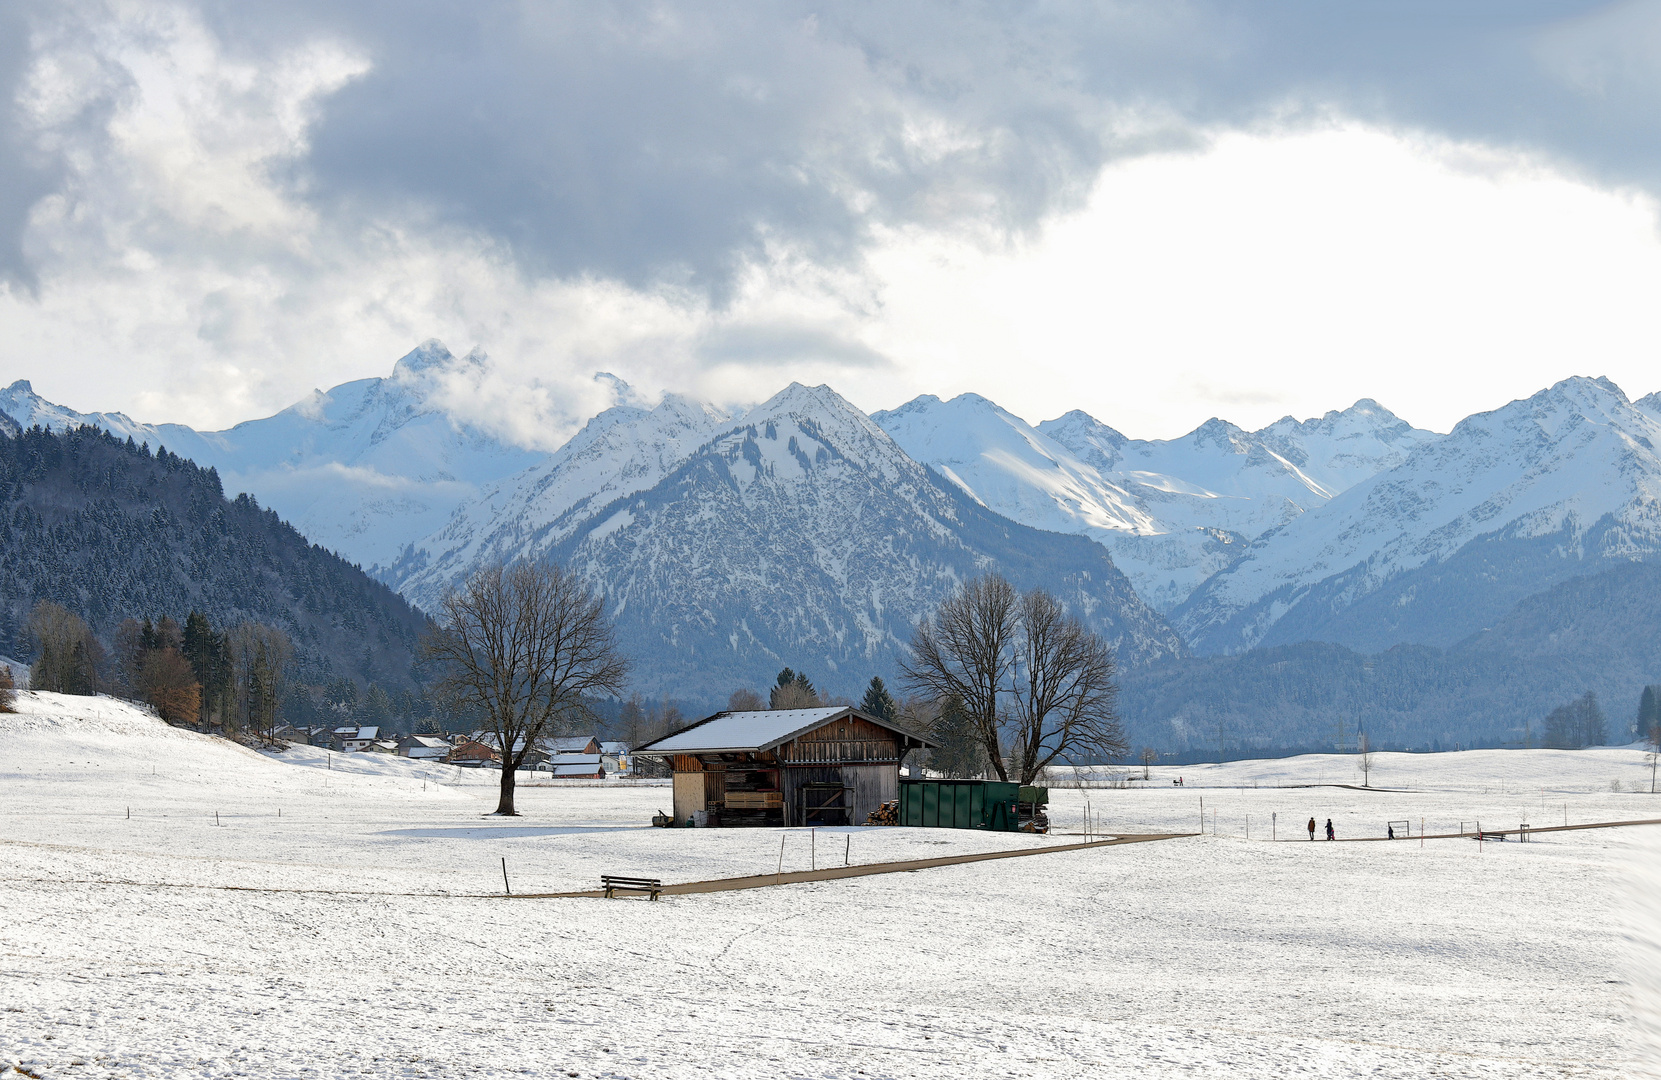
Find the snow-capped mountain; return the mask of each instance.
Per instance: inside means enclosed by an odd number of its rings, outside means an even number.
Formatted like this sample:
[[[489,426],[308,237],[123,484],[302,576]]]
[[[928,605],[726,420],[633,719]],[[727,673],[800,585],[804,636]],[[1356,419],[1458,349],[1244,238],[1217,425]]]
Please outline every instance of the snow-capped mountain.
[[[1199,651],[1232,652],[1255,646],[1321,639],[1373,650],[1405,641],[1448,646],[1491,624],[1519,600],[1572,576],[1592,572],[1608,561],[1643,559],[1661,552],[1661,413],[1650,398],[1634,404],[1608,379],[1571,378],[1533,396],[1463,420],[1449,435],[1417,447],[1402,464],[1359,483],[1327,503],[1258,538],[1239,560],[1200,587],[1173,617]]]
[[[1301,423],[1288,417],[1255,434],[1215,418],[1179,440],[1133,441],[1080,410],[1033,427],[977,394],[964,394],[947,402],[928,394],[873,418],[914,458],[931,465],[990,509],[1035,527],[1087,535],[1105,545],[1142,596],[1158,610],[1175,608],[1204,580],[1230,563],[1251,539],[1325,501],[1363,477],[1401,462],[1412,447],[1437,436],[1413,428],[1371,400]]]
[[[598,508],[620,497],[651,488],[713,436],[726,417],[719,409],[670,393],[654,410],[619,405],[597,415],[562,448],[516,475],[487,486],[481,495],[461,505],[439,531],[413,543],[383,577],[415,604],[434,611],[443,592],[482,564],[538,557],[569,534]]]
[[[486,363],[477,351],[458,360],[438,341],[429,341],[397,361],[391,377],[356,380],[313,395],[278,414],[216,432],[199,432],[179,424],[142,425],[121,413],[79,413],[43,400],[22,380],[0,393],[0,409],[26,428],[37,424],[56,430],[88,424],[154,447],[161,446],[219,472],[226,492],[249,492],[315,542],[367,567],[389,566],[411,540],[440,529],[457,507],[490,484],[546,458],[546,453],[513,447],[456,420],[447,412],[435,387],[439,373]]]
[[[1023,588],[1041,586],[1053,591],[1118,649],[1123,664],[1182,653],[1182,644],[1159,616],[1144,605],[1101,547],[1081,538],[1034,530],[992,513],[911,459],[884,430],[828,388],[792,385],[716,435],[655,485],[600,509],[548,550],[601,588],[615,611],[620,638],[642,662],[639,681],[648,688],[723,695],[740,686],[760,686],[783,665],[804,669],[823,687],[851,694],[873,674],[894,676],[898,647],[909,639],[913,625],[963,580],[996,570]]]

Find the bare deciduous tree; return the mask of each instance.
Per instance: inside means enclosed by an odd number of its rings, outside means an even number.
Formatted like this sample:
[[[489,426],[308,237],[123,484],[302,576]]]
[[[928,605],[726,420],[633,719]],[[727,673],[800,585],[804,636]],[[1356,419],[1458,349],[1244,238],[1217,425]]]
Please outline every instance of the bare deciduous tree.
[[[999,706],[1014,659],[1014,644],[1019,596],[1005,579],[995,575],[967,582],[942,604],[932,616],[918,625],[911,644],[911,656],[901,661],[902,670],[910,686],[932,700],[953,699],[979,735],[988,763],[1001,780],[1009,779],[1002,748]]]
[[[1140,759],[1144,767],[1144,781],[1149,780],[1151,776],[1151,764],[1158,759],[1158,752],[1151,747],[1144,746],[1140,752]]]
[[[1113,759],[1129,750],[1117,715],[1113,657],[1107,645],[1066,612],[1060,602],[1040,589],[1021,595],[1002,577],[992,576],[967,583],[914,632],[911,657],[902,665],[911,687],[959,704],[978,734],[989,765],[1000,780],[1032,783],[1054,761],[1084,758]]]
[[[98,693],[106,674],[106,657],[103,648],[84,620],[55,602],[38,601],[29,618],[28,628],[37,645],[38,653],[31,670],[31,689],[36,690],[79,695],[90,695]]]
[[[243,622],[231,630],[228,636],[230,658],[236,707],[227,718],[229,726],[239,724],[248,730],[264,733],[269,740],[278,724],[280,704],[285,694],[293,657],[292,644],[287,634],[281,629],[254,622]]]
[[[1374,763],[1374,752],[1371,747],[1370,740],[1364,731],[1358,735],[1358,766],[1363,774],[1363,787],[1370,787],[1370,771]]]
[[[1032,783],[1056,758],[1092,757],[1110,760],[1128,753],[1128,746],[1116,712],[1115,663],[1107,645],[1075,619],[1068,616],[1058,600],[1046,592],[1035,590],[1022,595],[1017,609],[1016,660],[1012,668],[1015,766],[1022,784]]]
[[[726,711],[733,712],[752,712],[765,710],[768,706],[757,691],[746,688],[741,688],[730,695]]]
[[[593,722],[586,703],[588,697],[621,693],[628,664],[618,652],[600,597],[591,593],[576,575],[555,564],[525,562],[506,568],[495,566],[476,571],[459,590],[449,591],[440,603],[441,622],[424,640],[424,653],[441,667],[440,689],[448,696],[476,708],[484,717],[502,755],[502,779],[497,814],[514,815],[515,774],[540,736],[564,730],[580,718]]]

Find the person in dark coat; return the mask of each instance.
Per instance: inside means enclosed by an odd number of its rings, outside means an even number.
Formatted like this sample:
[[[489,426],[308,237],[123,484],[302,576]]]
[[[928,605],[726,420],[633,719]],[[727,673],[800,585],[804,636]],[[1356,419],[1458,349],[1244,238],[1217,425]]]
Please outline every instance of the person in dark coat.
[[[1326,834],[1326,838],[1329,842],[1335,839],[1335,831],[1331,819],[1327,819],[1325,827]]]
[[[1317,827],[1317,823],[1315,818],[1311,817],[1308,822],[1307,827],[1310,841],[1314,840]]]

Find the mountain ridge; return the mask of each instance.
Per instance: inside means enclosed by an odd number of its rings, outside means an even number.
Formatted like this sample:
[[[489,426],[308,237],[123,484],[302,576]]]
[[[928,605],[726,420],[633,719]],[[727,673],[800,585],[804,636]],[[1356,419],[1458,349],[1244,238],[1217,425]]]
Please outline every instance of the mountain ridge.
[[[1227,652],[1314,637],[1362,648],[1378,647],[1383,641],[1367,635],[1369,618],[1393,597],[1401,623],[1412,608],[1418,629],[1395,640],[1448,644],[1472,631],[1473,612],[1503,607],[1477,574],[1460,572],[1461,565],[1534,565],[1527,578],[1513,572],[1499,585],[1513,593],[1538,591],[1574,573],[1578,562],[1651,557],[1661,549],[1661,418],[1632,404],[1610,380],[1573,376],[1531,396],[1462,420],[1447,437],[1418,447],[1404,463],[1359,483],[1326,504],[1262,535],[1226,569],[1211,577],[1171,617],[1200,652]],[[1523,547],[1550,547],[1546,560],[1562,563],[1551,571]]]
[[[652,685],[690,687],[719,697],[741,685],[760,686],[783,665],[809,670],[818,684],[854,694],[873,673],[893,679],[898,652],[916,622],[963,580],[996,570],[1023,588],[1045,586],[1118,647],[1126,664],[1185,652],[1179,638],[1137,597],[1104,549],[1082,538],[1042,532],[990,513],[932,470],[910,459],[881,428],[826,387],[790,386],[727,427],[652,488],[603,506],[550,552],[608,596],[623,639],[650,643]]]

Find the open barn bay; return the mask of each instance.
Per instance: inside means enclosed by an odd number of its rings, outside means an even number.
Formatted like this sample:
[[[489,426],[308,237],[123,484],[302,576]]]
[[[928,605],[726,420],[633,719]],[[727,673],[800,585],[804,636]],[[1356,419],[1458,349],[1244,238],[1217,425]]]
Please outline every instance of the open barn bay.
[[[646,874],[672,882],[772,872],[781,860],[779,830],[660,830],[644,825],[669,793],[659,787],[526,787],[517,821],[490,820],[492,777],[368,755],[262,754],[171,728],[112,700],[24,695],[0,735],[0,1067],[42,1077],[436,1077],[533,1075],[599,1077],[1115,1076],[1624,1077],[1643,1073],[1645,985],[1631,907],[1634,868],[1655,857],[1650,827],[1547,834],[1530,842],[1267,843],[1332,817],[1340,837],[1378,834],[1387,820],[1426,820],[1431,832],[1481,818],[1487,828],[1658,817],[1641,753],[1521,751],[1378,757],[1371,791],[1354,790],[1353,761],[1326,757],[1181,769],[1132,788],[1056,789],[1052,807],[1058,831],[1078,831],[1086,801],[1108,832],[1197,831],[1204,797],[1208,832],[1180,839],[777,888],[633,901],[501,899],[503,859],[515,892],[593,888],[600,873]],[[1071,840],[932,830],[856,828],[782,834],[784,867],[907,859]]]

